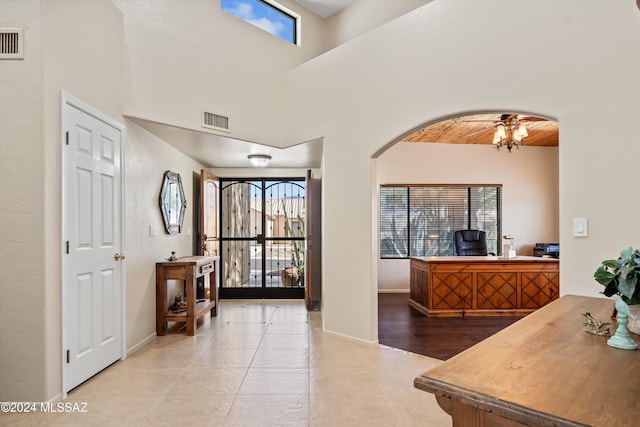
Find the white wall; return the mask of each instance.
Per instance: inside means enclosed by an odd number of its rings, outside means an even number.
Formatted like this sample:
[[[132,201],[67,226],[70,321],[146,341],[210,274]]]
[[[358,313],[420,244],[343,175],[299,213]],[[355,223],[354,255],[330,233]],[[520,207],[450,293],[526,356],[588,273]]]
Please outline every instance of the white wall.
[[[44,102],[42,106],[44,113],[44,168],[45,174],[43,195],[45,204],[44,219],[44,269],[46,273],[44,284],[46,294],[45,327],[46,338],[43,344],[46,352],[47,380],[46,398],[60,394],[61,359],[60,334],[60,250],[61,246],[60,219],[61,116],[60,106],[61,89],[121,122],[124,93],[123,88],[123,29],[122,16],[110,1],[100,0],[90,4],[81,0],[64,0],[53,2],[43,2],[43,58]]]
[[[327,18],[325,22],[325,31],[324,46],[327,51],[336,47],[364,33],[388,22],[433,0],[404,0],[400,1],[378,0],[360,0],[339,12]]]
[[[127,55],[126,62],[128,94],[125,114],[192,129],[201,129],[201,109],[206,108],[212,112],[230,117],[231,137],[273,146],[282,146],[282,129],[286,124],[282,111],[282,73],[322,53],[323,20],[288,0],[280,1],[283,5],[301,13],[302,29],[301,46],[293,45],[221,10],[219,1],[207,0],[114,0],[124,13]]]
[[[241,178],[262,177],[285,178],[304,178],[307,173],[307,169],[291,168],[257,168],[213,168],[209,170],[215,175],[222,178]],[[320,178],[321,174],[320,169],[315,168],[311,169],[313,178]]]
[[[286,128],[285,141],[303,141],[324,135],[323,314],[326,329],[368,340],[377,339],[375,298],[370,292],[377,289],[376,248],[377,237],[372,216],[372,198],[376,191],[373,158],[407,132],[427,122],[472,111],[507,111],[542,112],[560,122],[559,172],[559,233],[562,250],[561,293],[597,295],[601,289],[591,275],[601,260],[615,256],[621,248],[637,243],[640,232],[640,195],[622,183],[632,182],[640,147],[633,131],[640,106],[639,56],[628,53],[640,51],[640,13],[632,1],[508,1],[502,0],[462,2],[436,0],[329,52],[287,73],[287,115],[292,125]],[[589,238],[571,237],[572,217],[589,217]],[[518,10],[513,19],[504,19],[504,10]],[[621,208],[615,201],[628,200]],[[350,236],[346,246],[344,236]]]
[[[0,60],[0,353],[0,401],[36,401],[45,397],[46,367],[44,345],[46,338],[45,319],[42,312],[46,305],[44,281],[46,276],[43,266],[45,251],[43,243],[45,206],[42,189],[44,182],[43,124],[42,37],[42,6],[40,1],[15,1],[1,0],[0,5],[0,27],[23,27],[26,45],[24,60]]]
[[[491,145],[471,145],[398,143],[382,154],[376,161],[377,184],[502,184],[502,207],[503,233],[516,236],[515,242],[518,255],[532,255],[535,242],[559,242],[558,176],[558,147],[524,147],[511,153],[504,149],[498,152]],[[409,290],[409,260],[378,259],[378,290]]]
[[[25,59],[21,61],[0,61],[0,231],[2,238],[0,253],[0,401],[45,401],[59,397],[61,391],[60,300],[60,210],[60,160],[61,156],[60,125],[60,90],[65,91],[124,123],[122,115],[125,85],[123,75],[124,29],[122,13],[108,0],[60,0],[43,2],[39,0],[0,0],[0,25],[25,28]],[[164,171],[170,169],[183,174],[188,203],[185,226],[192,226],[192,173],[201,169],[200,165],[127,121],[126,162],[126,240],[125,245],[127,272],[127,349],[134,347],[155,332],[155,296],[154,265],[174,249],[181,255],[191,255],[191,237],[164,235],[158,204],[158,196]],[[149,225],[156,231],[156,238],[149,237]]]
[[[128,136],[126,151],[126,222],[127,302],[127,350],[136,348],[155,335],[155,263],[163,261],[175,250],[177,257],[193,255],[192,247],[193,237],[197,232],[193,227],[193,210],[196,203],[193,197],[194,173],[199,175],[203,166],[184,155],[165,142],[131,121],[127,120],[126,125]],[[180,174],[187,203],[183,231],[176,235],[170,235],[165,232],[159,205],[159,196],[165,170],[169,170]]]
[[[0,77],[2,108],[0,134],[2,153],[2,233],[2,300],[0,313],[0,400],[45,401],[60,394],[60,242],[60,90],[65,89],[106,112],[117,117],[121,110],[122,78],[122,17],[109,1],[86,2],[69,0],[46,2],[38,0],[17,1],[3,0],[0,4],[0,20],[2,25],[25,28],[24,61],[2,61]]]
[[[123,29],[122,16],[110,1],[99,0],[90,4],[81,0],[65,0],[54,2],[43,2],[44,103],[44,137],[45,169],[44,194],[45,201],[44,218],[46,231],[44,237],[46,278],[44,282],[46,294],[46,335],[45,346],[47,369],[47,398],[58,395],[60,391],[60,339],[60,249],[61,245],[60,224],[60,174],[61,144],[60,139],[61,127],[60,95],[63,90],[121,122],[122,118],[122,105],[124,97],[122,68],[123,50]]]

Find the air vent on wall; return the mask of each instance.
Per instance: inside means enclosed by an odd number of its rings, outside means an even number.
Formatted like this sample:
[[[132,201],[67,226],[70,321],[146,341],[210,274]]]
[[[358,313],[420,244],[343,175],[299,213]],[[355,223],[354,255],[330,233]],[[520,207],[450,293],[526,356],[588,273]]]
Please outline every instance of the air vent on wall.
[[[206,128],[226,132],[230,132],[229,121],[228,117],[213,113],[209,112],[203,110],[202,115],[202,126]]]
[[[23,29],[19,28],[0,28],[0,59],[24,59],[23,34]]]

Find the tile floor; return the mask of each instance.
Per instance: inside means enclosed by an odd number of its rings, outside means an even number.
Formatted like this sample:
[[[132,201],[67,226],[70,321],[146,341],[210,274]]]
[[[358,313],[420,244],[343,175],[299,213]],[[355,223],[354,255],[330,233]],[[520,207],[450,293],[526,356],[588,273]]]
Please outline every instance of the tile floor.
[[[438,360],[383,346],[368,346],[323,332],[320,312],[308,313],[301,301],[221,301],[217,318],[205,320],[192,338],[178,333],[156,339],[123,361],[118,362],[70,392],[66,401],[72,403],[87,402],[87,413],[0,414],[0,425],[129,426],[337,426],[451,426],[450,417],[439,408],[433,396],[412,387],[414,377],[440,363]]]

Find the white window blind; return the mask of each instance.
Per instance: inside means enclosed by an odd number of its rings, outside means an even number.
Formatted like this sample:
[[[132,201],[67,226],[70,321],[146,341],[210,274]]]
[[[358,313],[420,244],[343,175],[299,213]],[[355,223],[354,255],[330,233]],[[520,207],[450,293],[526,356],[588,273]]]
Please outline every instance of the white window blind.
[[[422,185],[418,186],[382,186],[380,190],[380,258],[405,258],[411,256],[447,256],[455,254],[454,235],[455,230],[476,229],[487,232],[487,243],[489,252],[498,254],[501,246],[500,238],[501,220],[501,186],[463,186]]]

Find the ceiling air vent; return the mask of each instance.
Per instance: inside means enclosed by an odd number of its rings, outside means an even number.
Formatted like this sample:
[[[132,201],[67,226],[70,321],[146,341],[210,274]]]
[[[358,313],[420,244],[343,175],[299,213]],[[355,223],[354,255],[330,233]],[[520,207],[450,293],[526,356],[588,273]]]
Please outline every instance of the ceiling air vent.
[[[0,28],[0,59],[24,59],[23,34],[23,29],[19,28]]]
[[[229,118],[225,116],[205,111],[203,111],[202,118],[202,126],[206,128],[226,132],[230,132],[229,122]]]

